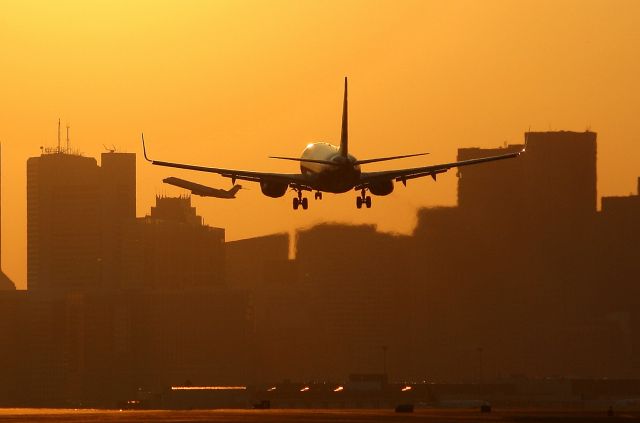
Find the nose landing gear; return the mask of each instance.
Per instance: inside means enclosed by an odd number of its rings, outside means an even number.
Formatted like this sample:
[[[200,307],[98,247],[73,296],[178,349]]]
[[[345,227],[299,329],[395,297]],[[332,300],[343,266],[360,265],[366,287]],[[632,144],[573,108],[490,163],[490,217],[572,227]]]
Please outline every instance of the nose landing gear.
[[[364,203],[365,207],[366,205],[366,208],[371,208],[372,202],[371,197],[367,195],[366,194],[366,188],[362,188],[360,196],[356,198],[356,208],[361,209]]]
[[[322,193],[321,191],[317,191],[314,195],[314,198],[317,200],[321,200],[322,198]]]

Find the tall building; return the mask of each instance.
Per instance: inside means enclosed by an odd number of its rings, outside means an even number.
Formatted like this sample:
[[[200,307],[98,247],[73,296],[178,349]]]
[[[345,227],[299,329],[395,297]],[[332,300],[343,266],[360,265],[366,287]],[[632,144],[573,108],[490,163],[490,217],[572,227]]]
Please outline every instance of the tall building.
[[[118,287],[122,277],[123,234],[128,224],[134,221],[136,216],[136,157],[134,153],[107,152],[101,155],[101,215],[102,237],[102,248],[100,264],[101,280],[109,287]]]
[[[101,228],[100,226],[99,171],[95,158],[57,152],[27,159],[27,285],[29,290],[54,291],[65,291],[96,287],[99,281]]]
[[[95,159],[57,149],[50,152],[46,149],[41,156],[29,158],[27,162],[27,264],[27,289],[55,292],[65,292],[77,290],[113,288],[117,280],[121,235],[126,221],[135,219],[135,153],[109,153],[102,156],[104,166],[99,167]]]

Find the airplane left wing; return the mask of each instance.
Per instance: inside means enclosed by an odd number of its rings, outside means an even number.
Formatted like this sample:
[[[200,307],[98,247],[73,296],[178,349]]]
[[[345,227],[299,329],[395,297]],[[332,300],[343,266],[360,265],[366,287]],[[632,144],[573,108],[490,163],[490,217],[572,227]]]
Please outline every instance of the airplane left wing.
[[[401,182],[406,185],[406,180],[429,176],[435,179],[437,174],[443,173],[454,167],[459,167],[493,161],[514,158],[519,156],[524,150],[519,152],[468,160],[449,163],[412,168],[373,172],[362,172],[360,179],[360,183],[355,189],[360,189],[372,183],[385,180],[394,180],[397,182]]]
[[[302,174],[296,174],[274,173],[220,168],[195,165],[180,163],[155,160],[150,159],[147,154],[143,136],[142,138],[144,158],[154,165],[191,170],[218,174],[224,177],[231,178],[233,183],[237,180],[243,180],[255,182],[273,182],[282,184],[293,185],[305,189],[310,189],[308,179]]]

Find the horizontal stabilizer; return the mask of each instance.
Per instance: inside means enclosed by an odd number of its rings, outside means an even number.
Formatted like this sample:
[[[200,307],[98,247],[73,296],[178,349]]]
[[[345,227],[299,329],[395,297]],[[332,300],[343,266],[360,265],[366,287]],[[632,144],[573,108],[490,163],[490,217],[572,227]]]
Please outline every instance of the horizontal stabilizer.
[[[229,190],[218,189],[196,183],[178,178],[174,177],[168,177],[163,180],[164,183],[189,190],[192,194],[205,197],[226,198],[234,198],[238,190],[242,188],[241,185],[235,185]]]
[[[378,158],[359,160],[356,161],[355,164],[364,164],[378,162],[386,161],[405,158],[412,157],[420,156],[430,154],[428,153],[418,153],[414,154],[404,155]]]
[[[331,165],[336,166],[340,166],[340,164],[331,161],[314,159],[297,158],[289,157],[273,156],[269,156],[269,158],[276,159],[284,160],[288,160],[302,162],[315,163]]]

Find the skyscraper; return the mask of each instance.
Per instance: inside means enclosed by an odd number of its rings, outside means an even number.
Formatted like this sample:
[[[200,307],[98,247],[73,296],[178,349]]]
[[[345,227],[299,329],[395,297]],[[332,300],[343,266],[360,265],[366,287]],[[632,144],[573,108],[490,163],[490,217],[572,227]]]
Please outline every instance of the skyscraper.
[[[39,157],[29,158],[27,162],[27,265],[27,289],[54,292],[65,292],[77,290],[113,288],[117,283],[120,264],[119,251],[125,221],[135,219],[135,153],[104,153],[102,167],[98,166],[95,159],[71,153],[64,149],[45,150]]]

